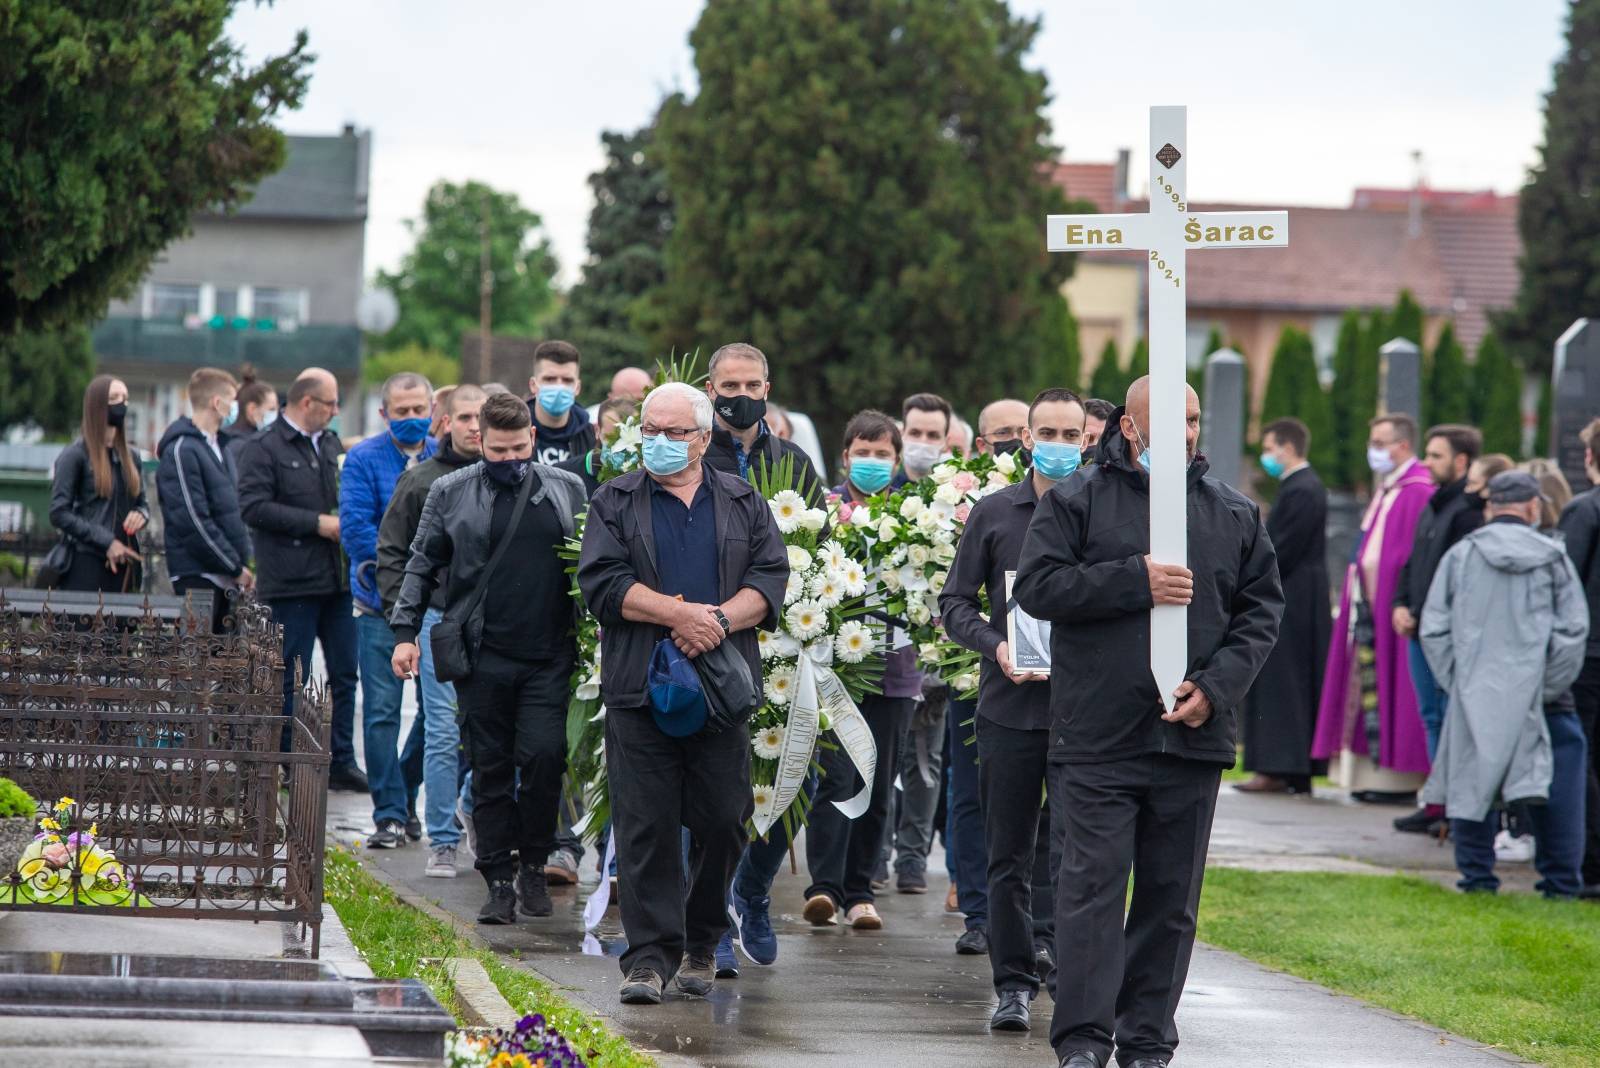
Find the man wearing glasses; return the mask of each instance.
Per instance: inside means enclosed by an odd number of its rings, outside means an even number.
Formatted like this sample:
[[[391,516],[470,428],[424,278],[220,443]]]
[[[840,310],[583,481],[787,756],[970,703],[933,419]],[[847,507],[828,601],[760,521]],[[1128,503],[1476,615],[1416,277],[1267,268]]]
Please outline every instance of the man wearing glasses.
[[[280,419],[246,442],[239,457],[239,492],[242,515],[252,534],[256,560],[258,594],[284,629],[284,672],[285,714],[292,714],[296,669],[301,679],[308,678],[314,643],[321,640],[333,699],[330,789],[368,792],[367,778],[356,765],[353,744],[357,659],[356,629],[346,574],[341,562],[339,508],[339,460],[344,450],[338,436],[327,428],[339,410],[338,383],[325,369],[308,368],[292,383]]]
[[[641,413],[644,467],[602,484],[590,503],[577,576],[585,602],[602,625],[601,695],[607,709],[605,747],[618,861],[622,920],[628,948],[621,958],[624,1004],[658,1004],[668,979],[684,994],[702,996],[713,987],[713,951],[729,923],[725,907],[729,884],[746,843],[744,823],[752,813],[750,734],[741,726],[701,728],[707,715],[652,704],[651,664],[665,638],[690,660],[731,641],[755,680],[761,679],[755,627],[775,628],[789,574],[787,554],[769,507],[748,481],[702,463],[714,425],[712,400],[686,383],[666,383],[647,394]],[[690,831],[689,878],[685,877],[679,826]],[[671,646],[662,646],[661,659],[672,661]]]

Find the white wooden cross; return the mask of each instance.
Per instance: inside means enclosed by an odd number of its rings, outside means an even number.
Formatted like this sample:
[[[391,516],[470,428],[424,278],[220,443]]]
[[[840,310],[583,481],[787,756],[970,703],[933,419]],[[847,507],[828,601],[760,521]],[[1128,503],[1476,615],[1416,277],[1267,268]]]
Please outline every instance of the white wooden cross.
[[[1150,394],[1150,547],[1153,560],[1187,566],[1185,419],[1186,397],[1185,255],[1191,249],[1287,246],[1288,212],[1188,212],[1186,185],[1186,108],[1179,106],[1151,107],[1149,153],[1150,203],[1146,214],[1094,215],[1051,215],[1047,221],[1048,250],[1066,252],[1105,249],[1148,250]],[[1188,669],[1186,608],[1161,605],[1151,612],[1151,670],[1167,710],[1174,708],[1174,693]]]

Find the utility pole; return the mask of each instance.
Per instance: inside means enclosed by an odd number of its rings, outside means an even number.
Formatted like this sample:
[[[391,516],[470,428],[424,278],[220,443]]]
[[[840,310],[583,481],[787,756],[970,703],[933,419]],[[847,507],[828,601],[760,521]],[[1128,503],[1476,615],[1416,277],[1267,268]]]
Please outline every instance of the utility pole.
[[[492,334],[492,295],[494,285],[490,249],[488,193],[486,189],[480,199],[480,283],[479,287],[480,303],[479,317],[480,337],[480,377],[489,377],[491,367],[490,350]]]

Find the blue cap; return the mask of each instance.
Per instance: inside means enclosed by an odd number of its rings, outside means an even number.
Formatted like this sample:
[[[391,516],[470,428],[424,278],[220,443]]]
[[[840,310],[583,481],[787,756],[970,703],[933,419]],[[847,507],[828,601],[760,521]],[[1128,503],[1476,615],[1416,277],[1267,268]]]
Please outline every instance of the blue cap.
[[[647,678],[648,692],[655,725],[668,737],[687,737],[701,731],[707,720],[707,707],[699,675],[691,661],[681,652],[670,638],[663,638],[653,652]]]

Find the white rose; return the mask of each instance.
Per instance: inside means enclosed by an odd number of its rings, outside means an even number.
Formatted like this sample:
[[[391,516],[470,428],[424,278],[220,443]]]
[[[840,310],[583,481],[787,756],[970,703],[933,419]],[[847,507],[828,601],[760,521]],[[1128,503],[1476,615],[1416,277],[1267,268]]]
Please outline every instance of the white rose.
[[[814,532],[821,531],[827,520],[826,514],[822,509],[812,508],[804,511],[801,515],[799,521],[801,528]]]
[[[805,571],[810,569],[812,565],[812,557],[804,548],[793,545],[786,546],[789,565],[792,571]]]
[[[929,590],[932,595],[936,597],[941,594],[946,584],[948,572],[944,571],[937,571],[929,580]]]
[[[929,561],[929,548],[921,544],[911,544],[907,550],[907,559],[912,565],[920,568]]]
[[[899,592],[902,588],[902,584],[898,570],[886,570],[881,575],[881,580],[884,587],[892,593]]]
[[[955,535],[954,530],[941,527],[931,535],[931,539],[936,547],[947,546],[953,545],[955,541]]]
[[[898,533],[899,529],[899,525],[893,517],[885,516],[881,522],[878,529],[878,536],[881,541],[889,541],[894,539]]]
[[[932,551],[933,558],[937,563],[946,564],[952,562],[956,554],[955,546],[951,543],[940,543],[935,545]]]
[[[925,505],[920,496],[912,494],[905,497],[899,509],[899,513],[902,518],[913,520],[923,512]]]
[[[1010,481],[1007,475],[998,470],[990,472],[987,477],[986,485],[987,489],[991,490],[1005,487],[1010,485]]]
[[[1009,453],[997,455],[995,462],[995,468],[1008,476],[1015,473],[1016,469],[1016,464],[1014,456]]]
[[[877,521],[871,508],[864,506],[858,506],[851,512],[850,525],[860,528],[866,528],[874,526]]]
[[[947,482],[939,486],[934,495],[934,500],[953,507],[962,500],[963,494],[951,483]]]
[[[978,683],[977,677],[969,672],[958,676],[950,683],[958,696],[971,691],[977,687]]]
[[[931,473],[931,476],[936,483],[942,485],[951,481],[960,470],[959,465],[947,461],[937,465]]]
[[[937,530],[942,521],[939,512],[929,509],[919,513],[915,521],[918,530],[927,533]]]
[[[931,621],[931,615],[925,603],[918,598],[907,603],[907,615],[910,622],[915,625],[924,625]]]
[[[940,645],[935,642],[924,642],[919,645],[918,650],[919,658],[923,663],[936,664],[940,658]]]

